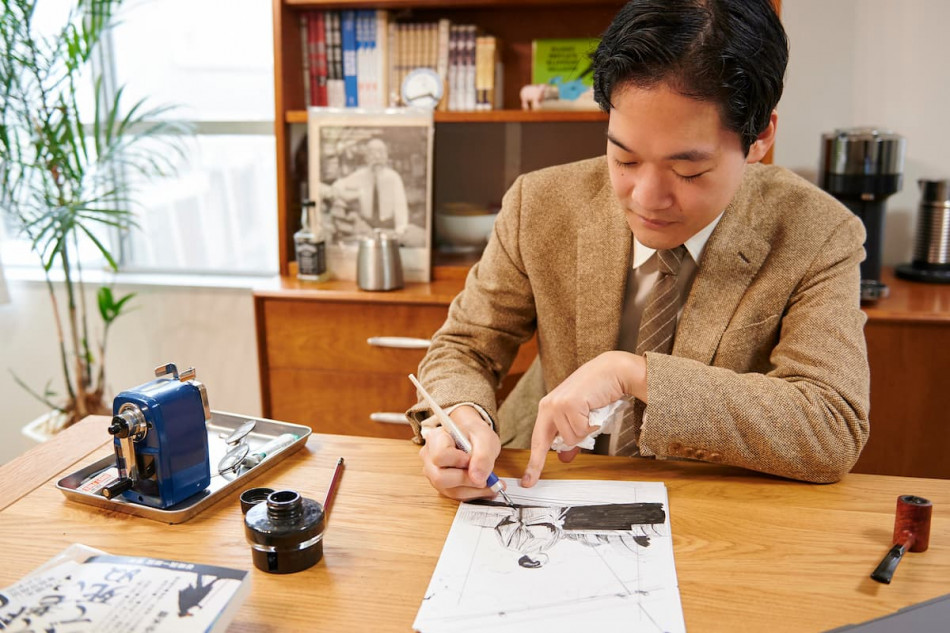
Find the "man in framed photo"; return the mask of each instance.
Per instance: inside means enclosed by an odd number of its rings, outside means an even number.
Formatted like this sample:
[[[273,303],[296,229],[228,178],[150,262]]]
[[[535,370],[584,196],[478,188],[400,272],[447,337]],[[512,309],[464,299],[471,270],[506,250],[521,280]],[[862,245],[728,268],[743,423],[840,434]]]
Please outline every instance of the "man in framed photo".
[[[397,236],[404,235],[409,225],[409,208],[404,184],[401,175],[389,166],[388,148],[384,140],[372,137],[363,144],[364,165],[335,181],[327,192],[332,198],[331,214],[336,218],[338,228],[348,227],[349,236],[369,236],[376,229],[384,230]]]

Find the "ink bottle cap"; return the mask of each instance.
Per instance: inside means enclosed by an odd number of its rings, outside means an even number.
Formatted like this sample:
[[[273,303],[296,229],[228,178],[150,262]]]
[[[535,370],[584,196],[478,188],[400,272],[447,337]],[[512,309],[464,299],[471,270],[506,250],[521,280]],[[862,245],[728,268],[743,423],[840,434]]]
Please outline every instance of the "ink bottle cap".
[[[246,489],[240,496],[240,502],[242,510],[242,514],[246,514],[251,508],[261,502],[266,501],[267,497],[275,491],[270,488],[262,487]]]

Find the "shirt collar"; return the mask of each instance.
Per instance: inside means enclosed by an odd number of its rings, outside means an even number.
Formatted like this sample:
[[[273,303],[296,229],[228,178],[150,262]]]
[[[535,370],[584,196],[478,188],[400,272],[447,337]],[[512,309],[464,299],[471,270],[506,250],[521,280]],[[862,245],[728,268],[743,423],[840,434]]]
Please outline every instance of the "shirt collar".
[[[724,212],[721,213],[705,227],[687,240],[684,244],[694,262],[698,265],[701,259],[704,248],[709,238],[721,219]],[[640,243],[634,235],[633,264],[633,268],[637,269],[649,260],[656,251],[652,248],[646,246]]]

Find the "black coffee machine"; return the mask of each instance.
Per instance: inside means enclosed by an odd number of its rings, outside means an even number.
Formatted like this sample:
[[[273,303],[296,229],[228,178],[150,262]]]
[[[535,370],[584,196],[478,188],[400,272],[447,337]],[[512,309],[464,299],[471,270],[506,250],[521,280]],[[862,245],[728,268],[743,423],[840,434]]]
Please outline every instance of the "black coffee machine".
[[[861,302],[870,302],[888,295],[888,287],[880,281],[881,273],[886,198],[900,190],[902,186],[905,138],[886,130],[868,127],[840,129],[822,135],[822,143],[818,186],[836,197],[861,219],[866,230],[866,259],[861,265]]]

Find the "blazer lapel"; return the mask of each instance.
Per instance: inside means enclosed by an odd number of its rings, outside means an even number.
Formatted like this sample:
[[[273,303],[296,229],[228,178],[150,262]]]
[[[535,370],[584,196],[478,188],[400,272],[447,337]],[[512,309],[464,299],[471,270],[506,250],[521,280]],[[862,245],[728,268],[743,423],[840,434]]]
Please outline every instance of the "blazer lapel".
[[[722,335],[746,290],[772,248],[754,229],[755,219],[753,205],[748,201],[756,197],[751,191],[740,191],[728,208],[707,243],[676,332],[673,355],[694,359],[707,365],[711,363]]]
[[[631,250],[632,236],[621,206],[608,182],[591,200],[589,210],[580,217],[577,235],[577,287],[575,311],[576,331],[576,362],[578,366],[599,354],[615,347],[620,325]]]

